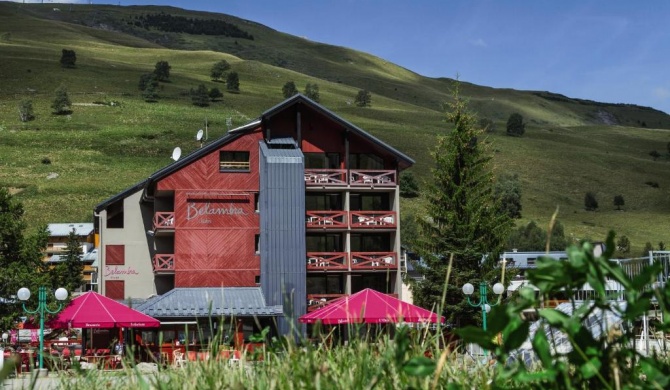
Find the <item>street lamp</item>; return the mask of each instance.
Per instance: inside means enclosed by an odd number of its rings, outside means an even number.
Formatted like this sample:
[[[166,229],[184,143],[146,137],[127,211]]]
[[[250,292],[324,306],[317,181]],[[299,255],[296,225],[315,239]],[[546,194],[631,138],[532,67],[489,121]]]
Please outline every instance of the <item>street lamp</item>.
[[[486,331],[487,329],[487,325],[486,314],[490,311],[491,307],[497,305],[501,299],[499,297],[498,302],[490,304],[487,297],[487,285],[485,282],[481,282],[479,286],[479,303],[472,303],[470,299],[470,295],[472,295],[474,291],[474,286],[469,283],[464,284],[462,288],[463,293],[467,296],[468,303],[474,307],[482,307],[483,330]],[[493,287],[493,291],[496,295],[500,296],[504,291],[504,286],[500,283],[496,283]]]
[[[57,309],[53,311],[49,310],[47,303],[47,296],[46,287],[39,287],[38,292],[38,307],[32,311],[27,309],[25,303],[30,297],[32,292],[27,288],[23,287],[18,290],[17,295],[20,301],[24,301],[23,306],[24,311],[29,314],[38,314],[40,318],[40,331],[39,340],[40,344],[39,357],[39,366],[40,372],[43,368],[44,338],[44,317],[46,313],[55,314],[59,312],[62,308],[62,303],[60,303]],[[68,298],[68,291],[64,288],[58,288],[54,294],[57,300],[62,301]]]

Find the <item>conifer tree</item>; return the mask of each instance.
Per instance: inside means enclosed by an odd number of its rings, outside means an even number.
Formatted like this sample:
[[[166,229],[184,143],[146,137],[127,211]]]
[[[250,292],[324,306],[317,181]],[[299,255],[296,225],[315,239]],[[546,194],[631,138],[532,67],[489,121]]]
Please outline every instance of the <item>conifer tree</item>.
[[[54,288],[63,287],[65,288],[71,293],[80,289],[83,284],[82,272],[83,272],[82,254],[81,244],[73,229],[69,234],[66,249],[65,260],[57,266],[57,273],[58,279]]]
[[[418,251],[425,265],[421,267],[425,278],[413,287],[414,302],[426,308],[436,308],[441,302],[449,260],[453,253],[452,269],[447,287],[446,300],[442,312],[451,324],[458,326],[477,323],[481,320],[480,309],[469,306],[461,290],[461,286],[466,283],[478,284],[481,280],[491,284],[497,281],[493,275],[486,275],[487,271],[492,270],[512,225],[511,220],[506,213],[502,213],[495,194],[490,151],[482,141],[483,131],[478,129],[475,116],[467,111],[467,103],[459,96],[457,83],[454,92],[454,101],[448,105],[447,121],[453,125],[452,130],[438,136],[436,146],[431,154],[435,162],[425,193],[426,204],[423,216],[418,218]],[[488,260],[485,265],[482,260],[485,256]]]

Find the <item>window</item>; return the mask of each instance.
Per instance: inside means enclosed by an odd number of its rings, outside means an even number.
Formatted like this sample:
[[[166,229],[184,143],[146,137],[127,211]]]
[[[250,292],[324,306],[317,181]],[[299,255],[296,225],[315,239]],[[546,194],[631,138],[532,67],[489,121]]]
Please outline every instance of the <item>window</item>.
[[[370,288],[378,291],[384,293],[393,293],[393,285],[390,279],[388,281],[386,275],[382,275],[362,274],[358,275],[354,273],[351,277],[351,290],[352,294],[361,291],[366,288]]]
[[[305,169],[340,169],[340,157],[338,153],[304,153],[305,159]]]
[[[247,151],[220,151],[220,171],[250,171],[250,153]]]
[[[105,282],[105,296],[111,299],[118,300],[125,300],[125,282],[121,280],[110,280]]]
[[[391,245],[390,235],[382,233],[380,234],[352,234],[350,242],[352,252],[383,252],[390,251]]]
[[[254,198],[255,212],[259,212],[260,208],[260,198],[259,193],[254,193]]]
[[[119,201],[111,204],[106,210],[106,224],[107,228],[124,228],[124,208],[123,199]]]
[[[344,278],[342,275],[330,274],[325,274],[321,275],[308,275],[306,279],[306,288],[307,294],[343,294],[344,288]]]
[[[343,245],[342,244],[342,235],[338,234],[308,234],[306,237],[306,246],[307,252],[342,252]]]
[[[125,265],[125,249],[124,245],[105,245],[106,252],[105,261],[105,265]]]
[[[305,197],[305,205],[307,210],[317,210],[321,211],[332,210],[343,210],[342,203],[342,194],[338,193],[327,194],[321,193],[307,193]]]
[[[352,193],[350,196],[350,209],[353,211],[386,211],[390,210],[389,194],[358,194]]]
[[[255,283],[256,285],[260,285],[261,282],[260,275],[255,275]]]
[[[260,234],[256,234],[255,237],[255,254],[260,254]]]
[[[354,169],[384,170],[384,163],[382,158],[376,155],[370,154],[350,154],[350,168]]]

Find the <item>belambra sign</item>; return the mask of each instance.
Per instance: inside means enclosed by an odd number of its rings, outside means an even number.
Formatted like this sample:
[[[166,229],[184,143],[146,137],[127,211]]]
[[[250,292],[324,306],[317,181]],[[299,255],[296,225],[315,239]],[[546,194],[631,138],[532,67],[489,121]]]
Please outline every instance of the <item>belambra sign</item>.
[[[236,207],[232,204],[226,205],[224,206],[219,204],[212,206],[210,202],[202,203],[189,202],[187,205],[187,212],[186,219],[189,221],[202,217],[233,215],[245,215],[247,214],[242,207]]]

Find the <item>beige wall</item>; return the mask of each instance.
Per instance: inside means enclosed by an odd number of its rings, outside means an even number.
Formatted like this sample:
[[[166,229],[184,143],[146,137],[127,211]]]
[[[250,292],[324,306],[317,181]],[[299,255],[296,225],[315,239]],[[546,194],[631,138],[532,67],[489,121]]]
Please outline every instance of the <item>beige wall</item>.
[[[100,292],[105,296],[105,282],[109,280],[123,280],[125,285],[125,298],[146,298],[156,293],[149,245],[153,245],[153,238],[147,236],[142,217],[142,212],[140,208],[140,200],[142,193],[142,188],[140,190],[124,199],[124,228],[114,229],[106,229],[106,210],[99,213],[100,223],[100,250],[101,268],[99,273],[100,277]],[[125,265],[107,265],[105,245],[125,245]]]

